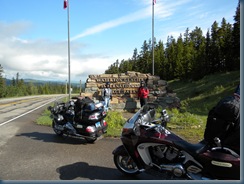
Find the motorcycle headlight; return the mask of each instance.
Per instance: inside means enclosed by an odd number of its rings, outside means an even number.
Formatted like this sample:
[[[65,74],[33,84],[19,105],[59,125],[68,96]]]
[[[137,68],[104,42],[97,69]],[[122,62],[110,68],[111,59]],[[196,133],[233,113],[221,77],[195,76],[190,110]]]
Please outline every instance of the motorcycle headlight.
[[[141,122],[140,118],[136,123],[135,121],[135,127],[134,125],[133,131],[136,136],[140,136],[140,123],[141,125],[140,120]]]

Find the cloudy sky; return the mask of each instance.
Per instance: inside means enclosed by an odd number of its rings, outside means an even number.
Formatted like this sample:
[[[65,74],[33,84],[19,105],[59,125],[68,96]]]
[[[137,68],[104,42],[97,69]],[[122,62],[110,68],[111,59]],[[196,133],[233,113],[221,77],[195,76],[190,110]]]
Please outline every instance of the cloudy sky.
[[[71,82],[85,81],[89,74],[103,74],[107,68],[117,60],[127,59],[132,57],[133,51],[136,47],[139,51],[144,41],[152,38],[152,0],[69,0],[70,34],[70,52]],[[4,70],[3,76],[10,79],[16,76],[18,71],[21,79],[34,79],[60,81],[68,80],[68,42],[67,9],[63,8],[64,0],[0,0],[0,63]],[[220,24],[223,17],[230,23],[233,24],[233,18],[239,0],[157,0],[154,9],[154,35],[157,41],[161,40],[165,43],[168,36],[172,36],[176,38],[188,28],[192,31],[197,26],[201,28],[205,34],[215,20]]]

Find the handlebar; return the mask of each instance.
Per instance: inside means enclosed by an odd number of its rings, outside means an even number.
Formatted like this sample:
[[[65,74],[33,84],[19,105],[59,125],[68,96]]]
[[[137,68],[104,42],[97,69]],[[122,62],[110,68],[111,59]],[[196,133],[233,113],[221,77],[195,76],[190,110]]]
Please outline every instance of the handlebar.
[[[138,129],[140,126],[141,128],[145,128],[146,132],[148,130],[154,129],[160,127],[165,127],[167,126],[167,122],[169,122],[170,118],[165,109],[164,108],[161,112],[161,117],[157,119],[155,119],[151,121],[146,118],[145,120],[144,118],[145,116],[144,115],[146,114],[141,114],[139,115],[137,121],[136,119],[137,124],[136,122]],[[161,123],[156,123],[159,122]],[[143,112],[145,113],[145,111]]]

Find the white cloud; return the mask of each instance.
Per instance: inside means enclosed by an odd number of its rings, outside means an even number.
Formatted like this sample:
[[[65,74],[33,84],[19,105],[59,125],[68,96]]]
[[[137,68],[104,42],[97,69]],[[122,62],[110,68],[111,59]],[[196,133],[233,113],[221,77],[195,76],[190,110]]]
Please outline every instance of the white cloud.
[[[27,79],[27,78],[47,80],[56,80],[63,81],[68,80],[68,66],[67,45],[67,41],[60,41],[62,42],[47,40],[29,40],[20,38],[20,33],[16,32],[12,32],[10,28],[8,30],[10,34],[5,34],[4,38],[1,38],[0,47],[1,52],[0,57],[0,63],[4,70],[4,76],[10,79],[17,76],[15,75],[19,73],[21,78]],[[81,54],[80,50],[86,46],[80,43],[76,42],[71,42],[71,56],[70,60],[71,72],[71,81],[79,81],[81,77],[84,80],[90,74],[100,74],[104,72],[116,59],[108,55],[100,54]],[[8,32],[2,28],[10,27],[14,29],[18,29],[18,26],[25,27],[18,23],[17,25],[13,24],[6,26],[2,26],[0,21],[0,29],[1,27],[0,36],[2,32]]]
[[[141,20],[152,16],[152,7],[151,2],[147,0],[143,0],[141,3],[143,7],[143,8],[135,12],[116,19],[105,22],[87,29],[79,34],[71,38],[72,41],[76,40],[83,37],[102,32],[103,31],[125,24]],[[163,19],[172,15],[176,8],[190,1],[188,0],[182,0],[177,2],[167,1],[166,3],[162,2],[159,1],[154,7],[154,11],[155,19]]]
[[[138,11],[134,13],[121,17],[117,19],[105,22],[87,29],[83,32],[71,38],[71,41],[76,40],[83,37],[98,33],[121,25],[132,22],[137,21],[141,19],[143,19],[149,16],[149,11],[148,13],[147,9],[143,9],[143,10]]]

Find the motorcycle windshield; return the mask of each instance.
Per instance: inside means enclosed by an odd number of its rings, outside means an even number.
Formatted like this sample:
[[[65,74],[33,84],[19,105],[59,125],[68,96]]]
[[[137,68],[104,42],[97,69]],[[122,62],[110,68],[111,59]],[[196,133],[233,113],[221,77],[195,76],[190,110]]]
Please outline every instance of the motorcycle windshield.
[[[141,108],[128,120],[127,121],[124,126],[124,129],[133,129],[133,126],[134,128],[136,122],[140,119],[140,124],[142,124],[150,122],[154,119],[155,110],[154,109],[153,114],[151,110],[149,110],[149,106],[147,105],[146,105]]]
[[[123,128],[126,129],[133,129],[134,126],[136,121],[138,120],[140,113],[141,115],[141,110],[137,111],[129,120],[127,120]]]

